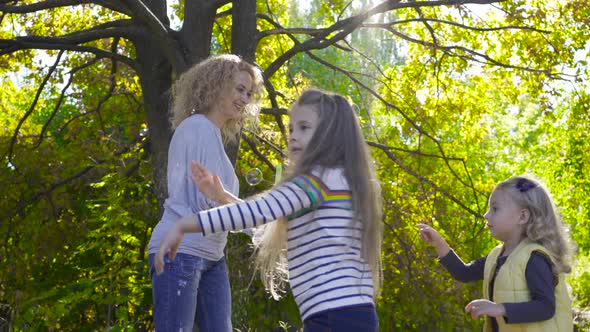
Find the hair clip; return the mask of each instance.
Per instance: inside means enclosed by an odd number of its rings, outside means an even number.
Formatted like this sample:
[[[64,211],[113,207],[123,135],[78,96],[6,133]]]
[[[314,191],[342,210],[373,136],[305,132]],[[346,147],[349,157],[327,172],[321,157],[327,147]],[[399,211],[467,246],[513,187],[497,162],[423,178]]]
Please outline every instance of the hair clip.
[[[521,178],[517,180],[516,188],[521,192],[525,192],[537,186],[538,185],[526,179],[522,178]]]

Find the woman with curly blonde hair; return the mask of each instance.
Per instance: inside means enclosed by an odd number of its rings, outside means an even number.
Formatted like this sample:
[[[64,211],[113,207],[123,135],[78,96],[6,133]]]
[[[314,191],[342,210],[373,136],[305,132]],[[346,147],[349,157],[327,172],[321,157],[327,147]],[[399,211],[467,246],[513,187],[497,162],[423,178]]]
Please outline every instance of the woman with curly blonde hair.
[[[495,248],[485,257],[477,259],[469,264],[464,264],[437,231],[427,225],[419,224],[420,238],[435,247],[441,264],[460,282],[483,280],[483,292],[484,298],[471,301],[465,308],[472,318],[486,317],[484,331],[488,332],[531,331],[540,332],[547,331],[556,332],[573,330],[571,299],[564,275],[571,272],[571,253],[570,242],[564,225],[549,192],[539,181],[527,176],[517,176],[499,183],[493,191],[489,199],[489,209],[485,215],[490,234],[502,243]]]
[[[223,142],[235,140],[242,125],[257,115],[259,108],[259,97],[263,82],[261,70],[234,55],[221,55],[206,59],[190,68],[173,84],[172,93],[171,123],[174,133],[169,147],[167,176],[168,184],[168,197],[164,204],[164,212],[160,221],[153,230],[148,249],[152,282],[154,311],[154,322],[156,331],[191,331],[196,321],[200,331],[231,331],[231,303],[228,273],[223,251],[226,243],[227,231],[209,235],[193,234],[186,236],[180,245],[179,253],[174,260],[168,260],[166,272],[159,275],[154,274],[153,258],[165,234],[180,218],[217,205],[209,200],[193,185],[191,178],[191,161],[198,161],[216,172],[224,186],[234,194],[238,195],[238,181],[233,166],[225,152]]]

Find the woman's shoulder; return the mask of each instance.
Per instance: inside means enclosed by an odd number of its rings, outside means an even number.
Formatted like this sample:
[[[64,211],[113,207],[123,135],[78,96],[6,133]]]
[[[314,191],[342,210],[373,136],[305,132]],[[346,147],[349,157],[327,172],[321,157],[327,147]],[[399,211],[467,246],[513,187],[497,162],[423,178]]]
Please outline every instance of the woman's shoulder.
[[[188,117],[181,122],[176,129],[176,132],[185,132],[195,135],[217,133],[218,129],[205,115],[201,114],[195,114]]]

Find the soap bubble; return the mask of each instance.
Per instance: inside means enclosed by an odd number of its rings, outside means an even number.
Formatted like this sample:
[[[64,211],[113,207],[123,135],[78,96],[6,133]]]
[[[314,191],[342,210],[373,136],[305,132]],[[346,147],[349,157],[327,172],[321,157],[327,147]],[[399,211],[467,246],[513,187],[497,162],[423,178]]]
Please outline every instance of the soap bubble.
[[[252,168],[246,172],[245,177],[246,182],[251,186],[254,186],[260,183],[263,179],[263,175],[261,170],[257,168]]]

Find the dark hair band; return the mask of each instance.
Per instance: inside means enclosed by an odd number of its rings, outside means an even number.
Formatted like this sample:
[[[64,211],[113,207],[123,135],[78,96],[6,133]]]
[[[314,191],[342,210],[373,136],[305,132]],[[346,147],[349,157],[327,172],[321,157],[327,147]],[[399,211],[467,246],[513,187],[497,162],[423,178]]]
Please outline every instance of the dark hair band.
[[[537,184],[534,183],[528,180],[523,178],[519,178],[516,184],[516,188],[521,192],[526,192],[531,189],[537,187]]]

